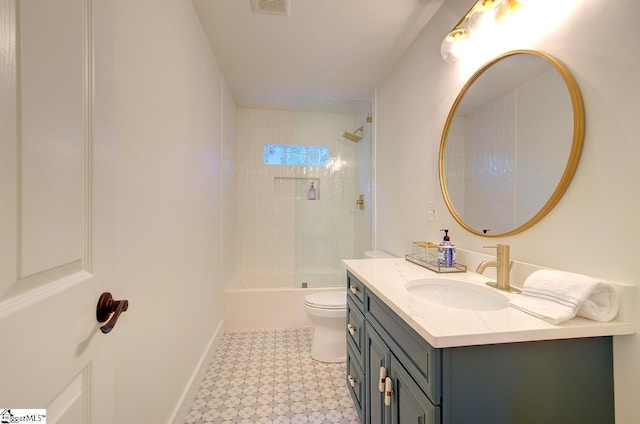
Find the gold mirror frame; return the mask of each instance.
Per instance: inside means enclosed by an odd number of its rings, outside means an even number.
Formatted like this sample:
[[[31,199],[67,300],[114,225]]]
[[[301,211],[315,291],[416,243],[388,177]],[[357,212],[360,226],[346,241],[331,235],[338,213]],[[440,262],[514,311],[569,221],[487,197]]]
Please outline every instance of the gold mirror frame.
[[[472,76],[463,87],[454,102],[448,115],[441,139],[439,155],[439,173],[440,185],[447,207],[457,222],[468,231],[474,234],[485,237],[502,237],[517,234],[530,228],[548,214],[559,201],[567,189],[575,173],[580,157],[584,140],[585,124],[584,103],[578,85],[570,71],[562,62],[550,55],[538,51],[526,50],[514,50],[500,55],[484,65],[477,71]],[[538,56],[551,64],[562,77],[568,89],[573,110],[573,135],[572,144],[568,160],[560,181],[548,200],[536,214],[522,225],[504,233],[496,234],[486,234],[472,227],[462,219],[453,205],[446,186],[445,167],[446,144],[452,122],[459,105],[467,92],[476,80],[493,65],[506,58],[523,54],[528,54]]]

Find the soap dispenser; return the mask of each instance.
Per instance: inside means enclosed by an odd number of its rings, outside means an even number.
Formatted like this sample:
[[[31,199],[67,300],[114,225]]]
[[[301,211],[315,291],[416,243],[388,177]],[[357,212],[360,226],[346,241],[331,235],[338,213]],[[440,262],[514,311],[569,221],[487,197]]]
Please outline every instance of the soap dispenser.
[[[455,267],[455,247],[450,241],[448,234],[448,229],[442,229],[445,233],[444,239],[438,246],[438,265],[442,267]]]
[[[316,190],[314,186],[314,182],[311,182],[311,186],[308,191],[308,200],[316,200]]]

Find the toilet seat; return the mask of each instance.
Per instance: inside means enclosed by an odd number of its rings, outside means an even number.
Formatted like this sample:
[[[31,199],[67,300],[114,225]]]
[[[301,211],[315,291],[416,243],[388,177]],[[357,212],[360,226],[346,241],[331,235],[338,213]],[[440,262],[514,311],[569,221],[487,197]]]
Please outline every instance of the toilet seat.
[[[326,292],[322,292],[309,295],[305,297],[305,306],[316,309],[333,310],[339,310],[346,309],[346,291],[330,291]]]

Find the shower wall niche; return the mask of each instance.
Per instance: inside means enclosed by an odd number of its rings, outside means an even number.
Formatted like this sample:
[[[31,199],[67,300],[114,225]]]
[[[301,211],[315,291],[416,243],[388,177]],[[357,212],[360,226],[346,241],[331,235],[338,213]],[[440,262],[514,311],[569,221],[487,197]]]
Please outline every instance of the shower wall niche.
[[[305,282],[310,287],[343,285],[344,274],[341,259],[362,257],[371,244],[371,209],[357,210],[355,202],[360,193],[369,199],[371,195],[370,129],[365,129],[365,137],[358,144],[341,137],[345,130],[357,127],[366,121],[368,102],[360,113],[307,112],[248,108],[240,108],[237,112],[236,143],[236,270],[239,275],[276,276],[283,280],[278,286],[299,287]],[[291,165],[265,165],[264,148],[268,144],[315,146],[328,146],[329,158],[325,166]],[[309,200],[309,190],[313,182],[316,200]]]

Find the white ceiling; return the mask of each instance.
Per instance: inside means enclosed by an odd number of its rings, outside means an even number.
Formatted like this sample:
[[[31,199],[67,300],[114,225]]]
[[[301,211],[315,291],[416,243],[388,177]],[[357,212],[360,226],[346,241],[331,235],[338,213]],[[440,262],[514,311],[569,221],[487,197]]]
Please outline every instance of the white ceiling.
[[[370,101],[373,90],[445,0],[291,0],[289,16],[253,13],[250,0],[192,0],[217,59],[239,106],[293,109],[307,109],[313,104],[323,109],[337,101]]]

